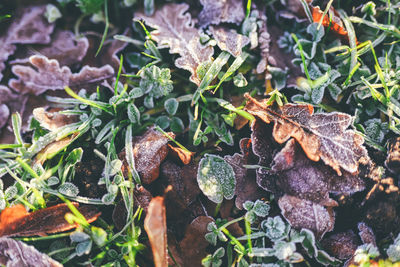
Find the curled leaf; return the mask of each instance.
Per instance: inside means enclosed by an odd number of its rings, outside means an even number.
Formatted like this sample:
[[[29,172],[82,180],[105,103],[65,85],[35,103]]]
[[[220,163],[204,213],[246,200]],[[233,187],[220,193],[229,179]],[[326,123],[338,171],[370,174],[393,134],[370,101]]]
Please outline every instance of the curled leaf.
[[[177,158],[185,165],[189,164],[191,162],[193,155],[194,157],[195,152],[188,151],[183,149],[179,147],[175,147],[169,144],[168,143],[169,150],[170,148],[170,153],[173,157]]]
[[[159,47],[170,47],[169,53],[174,54],[178,54],[181,56],[175,61],[175,65],[179,68],[186,69],[192,73],[190,80],[199,85],[200,83],[200,79],[196,73],[197,67],[204,62],[210,61],[214,50],[210,45],[204,46],[200,43],[200,36],[198,30],[193,27],[190,14],[186,13],[189,7],[186,3],[180,4],[166,4],[160,9],[156,11],[152,17],[149,17],[144,14],[140,13],[135,14],[135,19],[142,19],[149,25],[157,30],[151,32],[153,38],[159,45]]]
[[[333,230],[335,218],[333,212],[331,208],[325,208],[322,206],[311,201],[298,198],[294,196],[285,195],[279,199],[278,204],[282,211],[282,215],[288,220],[292,227],[298,229],[305,228],[313,231],[318,239],[322,238],[325,233]]]
[[[210,31],[213,35],[214,39],[216,40],[217,44],[221,50],[226,51],[227,51],[231,54],[236,57],[240,55],[242,52],[242,48],[247,45],[250,41],[251,40],[247,37],[243,35],[239,34],[234,30],[229,30],[223,27],[217,27],[219,26],[212,27],[211,25],[210,30]]]
[[[88,84],[100,82],[110,77],[115,73],[111,66],[107,65],[100,68],[96,68],[87,66],[84,66],[79,73],[72,73],[69,67],[65,66],[61,67],[57,60],[50,60],[43,56],[33,56],[29,58],[30,62],[35,68],[19,65],[13,66],[12,69],[13,73],[19,77],[19,79],[11,79],[9,82],[9,86],[22,94],[33,94],[38,95],[48,90],[62,90],[66,86],[77,87],[81,87]]]
[[[200,0],[200,2],[203,6],[203,10],[199,13],[199,26],[205,27],[210,24],[214,24],[216,25],[222,22],[236,23],[237,24],[241,23],[245,16],[242,1],[238,0]]]
[[[53,32],[54,24],[49,24],[44,15],[46,6],[30,6],[19,9],[16,13],[15,18],[7,31],[7,35],[0,38],[0,81],[2,77],[1,72],[4,70],[5,66],[4,62],[15,52],[16,46],[13,44],[35,44],[33,43],[44,44],[50,42],[50,34]]]
[[[35,108],[33,111],[33,115],[36,120],[40,123],[42,127],[50,131],[54,131],[63,126],[73,123],[77,121],[77,116],[68,115],[64,115],[57,112],[45,111],[45,109],[43,108]]]
[[[342,175],[341,168],[350,173],[357,173],[360,158],[367,155],[367,151],[362,145],[364,141],[362,137],[352,130],[346,129],[352,124],[352,117],[347,114],[335,112],[327,114],[323,113],[313,114],[314,111],[312,105],[292,104],[287,104],[275,110],[267,104],[267,100],[258,101],[247,94],[249,101],[245,108],[248,112],[262,120],[266,123],[274,122],[273,135],[274,139],[279,143],[285,142],[292,136],[301,146],[307,157],[314,161],[323,160],[325,164],[330,166],[336,171],[338,175]]]
[[[57,267],[62,267],[63,265],[44,254],[35,249],[33,246],[29,246],[22,242],[8,238],[2,237],[0,240],[0,264],[4,266],[10,267],[29,266]]]
[[[27,212],[24,206],[20,204],[4,209],[0,215],[0,236],[27,236],[42,235],[66,231],[77,227],[68,223],[64,218],[66,213],[71,212],[67,205],[64,203],[33,212]],[[79,207],[78,203],[72,203],[84,216],[89,223],[94,221],[101,215],[97,210],[90,206]]]
[[[144,223],[144,227],[148,235],[150,243],[152,248],[155,266],[158,267],[163,267],[168,266],[167,254],[167,235],[166,216],[164,198],[162,197],[156,197],[152,199],[148,208],[148,212],[145,218]]]

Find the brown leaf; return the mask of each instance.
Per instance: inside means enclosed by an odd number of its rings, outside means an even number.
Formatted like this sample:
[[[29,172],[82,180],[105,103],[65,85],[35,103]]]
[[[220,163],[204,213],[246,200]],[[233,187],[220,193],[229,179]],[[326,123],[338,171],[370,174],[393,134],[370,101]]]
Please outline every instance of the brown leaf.
[[[239,145],[241,150],[241,154],[236,153],[232,156],[224,156],[225,161],[231,165],[235,173],[236,181],[236,185],[235,196],[236,194],[235,204],[238,209],[243,209],[243,203],[248,200],[254,201],[261,198],[261,197],[265,196],[265,192],[261,190],[256,182],[255,171],[245,168],[244,165],[249,164],[253,164],[257,162],[252,152],[252,144],[250,138],[244,138],[240,140]]]
[[[250,40],[249,38],[243,35],[239,34],[234,30],[232,29],[228,30],[227,28],[218,26],[212,27],[212,25],[209,29],[213,36],[216,41],[219,48],[224,51],[228,51],[231,54],[236,57],[240,55],[242,52],[243,47],[249,44]]]
[[[305,228],[313,231],[318,239],[322,238],[325,233],[333,230],[335,218],[333,212],[331,208],[325,208],[318,204],[311,201],[302,199],[297,197],[288,195],[285,195],[279,199],[278,204],[282,211],[282,215],[288,220],[292,227],[299,229]]]
[[[156,11],[152,17],[149,17],[144,14],[140,13],[135,14],[135,19],[141,19],[145,20],[146,24],[157,30],[151,32],[152,37],[159,45],[159,47],[170,47],[169,53],[174,54],[178,54],[181,56],[175,60],[175,64],[178,68],[182,68],[191,72],[192,73],[190,80],[198,85],[200,84],[200,79],[197,77],[196,70],[199,65],[204,62],[210,61],[214,51],[212,46],[208,45],[204,46],[200,43],[200,36],[198,31],[193,25],[190,14],[185,12],[190,8],[187,4],[184,3],[180,4],[166,4],[160,9]]]
[[[0,240],[0,264],[4,266],[11,267],[19,267],[23,266],[28,267],[40,266],[47,267],[62,267],[63,265],[56,261],[51,258],[45,254],[38,251],[33,246],[29,246],[22,242],[8,238],[2,237]]]
[[[144,227],[148,235],[150,243],[152,248],[155,266],[158,267],[164,267],[168,266],[168,262],[167,257],[168,256],[167,249],[167,237],[166,216],[164,198],[159,196],[153,198],[150,203],[147,214],[144,221]]]
[[[12,23],[8,29],[6,36],[0,37],[0,81],[2,78],[1,72],[4,70],[5,66],[4,62],[8,59],[8,57],[14,53],[16,48],[14,44],[35,44],[33,43],[44,44],[50,42],[50,34],[53,32],[54,24],[49,24],[44,16],[46,6],[31,6],[22,8],[17,11]]]
[[[259,27],[258,34],[259,35],[258,40],[258,46],[260,50],[260,53],[261,59],[257,65],[256,70],[258,74],[264,73],[266,69],[269,62],[269,55],[270,49],[271,37],[268,31],[267,24],[267,19],[265,15],[264,16],[265,12],[261,11],[259,11],[259,16],[261,24],[261,27]]]
[[[210,24],[214,24],[216,25],[224,22],[240,24],[245,17],[243,6],[243,2],[240,0],[200,0],[200,2],[203,6],[203,10],[201,12],[198,17],[199,21],[199,25],[202,27],[206,27]]]
[[[20,204],[4,209],[0,215],[0,236],[25,236],[44,235],[46,234],[67,231],[76,227],[78,225],[72,225],[67,222],[64,217],[66,213],[70,212],[70,210],[66,204],[62,203],[54,206],[35,211],[30,213],[26,211],[24,206]],[[90,206],[77,207],[80,205],[77,203],[72,203],[85,217],[89,223],[94,221],[101,215],[97,210]]]
[[[375,246],[377,246],[376,242],[376,238],[374,233],[372,229],[365,223],[363,222],[359,222],[358,225],[359,235],[363,244],[372,244]]]
[[[169,144],[168,145],[168,146],[170,150],[170,155],[177,159],[178,159],[185,165],[189,164],[190,163],[193,156],[194,156],[195,152],[187,151],[179,147],[175,147]]]
[[[78,121],[78,120],[77,116],[60,114],[56,111],[50,112],[52,111],[47,111],[46,112],[44,108],[35,108],[33,111],[33,115],[35,119],[39,122],[42,127],[50,131],[54,131],[60,128],[61,127]]]
[[[181,266],[201,266],[201,261],[207,254],[206,249],[209,244],[204,237],[207,232],[208,232],[207,227],[208,223],[214,221],[212,217],[206,216],[199,216],[191,222],[191,223],[186,229],[184,238],[180,243],[181,253],[183,260],[184,264]]]
[[[385,162],[385,166],[393,173],[399,173],[400,171],[400,137],[399,137],[391,139],[388,143],[388,153],[387,158]]]
[[[271,169],[272,176],[268,178],[276,182],[276,187],[280,190],[287,194],[296,196],[303,199],[310,200],[324,206],[336,206],[338,203],[329,197],[329,193],[342,194],[350,194],[358,191],[362,191],[365,187],[363,180],[356,176],[344,171],[342,176],[338,176],[332,169],[321,162],[314,162],[307,158],[304,153],[294,139],[290,139],[282,150],[275,156],[273,165]]]
[[[11,79],[9,82],[9,86],[21,94],[33,94],[38,95],[48,90],[62,90],[65,86],[78,87],[80,88],[88,84],[100,82],[105,79],[112,77],[114,73],[114,71],[111,66],[107,65],[100,68],[96,68],[87,66],[84,66],[79,73],[72,73],[69,67],[66,66],[60,67],[58,61],[49,59],[43,56],[33,56],[29,58],[30,62],[35,68],[19,65],[13,66],[12,70],[15,75],[19,77],[19,79]]]
[[[362,137],[352,130],[346,130],[352,124],[352,118],[349,114],[334,112],[313,114],[314,111],[312,105],[294,104],[287,104],[277,109],[274,109],[266,104],[266,99],[260,102],[246,94],[249,101],[246,106],[245,110],[267,123],[274,122],[273,135],[274,139],[279,143],[284,143],[291,137],[295,138],[309,158],[314,161],[323,160],[325,164],[330,166],[336,171],[338,175],[342,175],[341,168],[350,173],[357,173],[359,159],[367,155],[367,151],[362,145],[364,141]]]
[[[359,242],[357,237],[352,230],[344,232],[336,233],[322,240],[322,246],[327,250],[328,254],[342,260],[346,260],[352,257],[358,246]]]
[[[153,128],[149,128],[142,136],[138,136],[133,139],[133,149],[135,164],[136,169],[139,174],[141,179],[144,184],[149,184],[158,178],[159,174],[159,169],[160,165],[164,160],[168,153],[168,148],[167,144],[170,139],[161,133]],[[124,161],[122,169],[124,175],[128,175],[128,164],[125,158],[125,151],[120,153],[119,158]]]
[[[59,152],[64,149],[69,145],[75,140],[79,133],[75,133],[71,135],[55,141],[51,143],[46,146],[36,155],[35,162],[38,163],[43,164],[47,159],[51,159],[52,158]]]
[[[65,31],[57,30],[52,37],[51,43],[47,45],[36,45],[29,49],[25,49],[22,53],[17,52],[17,59],[10,62],[12,64],[24,64],[29,63],[29,57],[33,55],[41,55],[46,57],[50,59],[54,59],[58,61],[61,66],[72,66],[75,64],[80,63],[85,56],[89,46],[88,38],[84,37],[77,37],[70,31]]]

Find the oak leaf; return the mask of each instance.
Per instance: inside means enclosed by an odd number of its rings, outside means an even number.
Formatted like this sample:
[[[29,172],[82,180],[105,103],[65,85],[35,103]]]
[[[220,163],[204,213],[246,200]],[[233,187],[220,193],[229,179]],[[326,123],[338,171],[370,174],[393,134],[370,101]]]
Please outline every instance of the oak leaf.
[[[222,22],[234,23],[238,24],[241,23],[245,16],[242,0],[200,0],[200,2],[203,6],[203,10],[200,13],[198,17],[199,21],[199,25],[202,27],[206,27],[210,24],[218,25]]]
[[[24,236],[45,235],[50,233],[54,233],[66,231],[77,227],[68,223],[64,218],[66,213],[70,212],[70,210],[66,204],[62,203],[57,205],[32,212],[31,213],[27,212],[24,206],[20,204],[4,209],[0,215],[0,236]],[[98,211],[92,207],[88,206],[79,207],[78,203],[72,203],[85,217],[89,223],[94,221],[101,215]]]
[[[353,175],[344,171],[342,176],[338,176],[330,167],[325,165],[321,162],[315,162],[308,159],[294,139],[290,139],[282,150],[275,156],[273,165],[271,169],[271,176],[266,179],[271,179],[272,184],[275,180],[276,188],[281,192],[273,192],[278,194],[282,192],[290,195],[294,195],[300,198],[312,201],[321,205],[328,206],[336,206],[338,203],[329,197],[329,193],[342,194],[350,194],[356,192],[361,191],[365,188],[364,181],[356,175]],[[265,182],[260,182],[260,184],[265,184]],[[263,188],[267,190],[268,188]]]
[[[287,219],[293,228],[300,229],[305,228],[313,231],[318,239],[321,239],[325,233],[333,230],[334,224],[335,219],[333,211],[331,207],[327,208],[323,207],[323,206],[308,200],[306,200],[293,196],[285,195],[279,199],[278,204],[282,211],[282,215]]]
[[[164,199],[164,198],[159,196],[152,199],[149,205],[147,214],[144,221],[144,227],[148,235],[150,243],[152,248],[155,266],[158,267],[163,267],[168,266],[167,239],[166,213]]]
[[[113,68],[108,65],[99,68],[84,66],[79,73],[72,73],[69,67],[65,66],[61,67],[57,60],[50,60],[46,57],[42,56],[33,56],[29,58],[30,62],[36,69],[28,66],[18,65],[12,67],[13,73],[20,78],[18,79],[10,79],[9,86],[21,94],[33,94],[38,95],[48,90],[62,90],[65,86],[76,87],[82,87],[94,83],[100,82],[113,76],[114,72]]]
[[[204,62],[210,61],[214,51],[210,45],[203,46],[200,42],[200,36],[198,30],[193,25],[190,14],[185,12],[189,9],[189,5],[183,3],[181,4],[167,4],[155,12],[153,16],[149,17],[142,13],[135,13],[135,19],[143,19],[146,24],[157,30],[151,32],[152,37],[158,44],[160,48],[170,47],[169,53],[174,54],[178,54],[181,56],[175,60],[175,65],[179,68],[186,69],[192,73],[190,80],[198,85],[200,84],[200,80],[196,73],[196,70],[199,65]]]
[[[231,54],[236,57],[240,55],[242,52],[242,48],[248,44],[249,44],[250,40],[249,38],[243,35],[239,34],[234,30],[233,29],[229,30],[226,28],[218,26],[212,27],[212,25],[209,29],[217,43],[218,46],[221,50],[229,52]]]
[[[10,238],[1,237],[0,240],[0,263],[2,266],[13,267],[27,266],[28,267],[38,266],[49,267],[62,267],[63,265],[37,250],[32,246],[27,245],[21,241],[14,240]]]
[[[53,32],[54,24],[49,24],[44,16],[46,6],[29,6],[17,10],[15,17],[7,31],[7,35],[0,38],[0,81],[2,78],[1,72],[4,70],[5,66],[4,62],[15,52],[16,48],[15,44],[45,44],[50,42],[50,34]]]
[[[319,113],[315,114],[312,105],[294,104],[287,104],[281,107],[275,109],[268,105],[266,100],[258,101],[247,94],[245,95],[249,100],[245,108],[246,111],[267,123],[274,122],[273,135],[274,139],[279,143],[284,143],[292,136],[301,146],[307,157],[314,161],[323,160],[325,164],[330,166],[336,171],[338,175],[342,175],[342,169],[350,173],[357,173],[358,169],[358,163],[361,158],[367,156],[367,151],[362,145],[364,141],[362,137],[352,130],[347,129],[352,123],[352,117],[348,114],[336,112],[328,113]]]

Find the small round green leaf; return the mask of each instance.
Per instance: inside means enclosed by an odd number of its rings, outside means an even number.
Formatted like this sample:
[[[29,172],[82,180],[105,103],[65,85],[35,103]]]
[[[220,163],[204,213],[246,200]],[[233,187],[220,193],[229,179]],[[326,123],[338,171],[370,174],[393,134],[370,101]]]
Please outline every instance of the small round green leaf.
[[[174,98],[170,98],[164,102],[164,107],[168,114],[173,116],[174,115],[176,114],[179,104],[179,102]]]

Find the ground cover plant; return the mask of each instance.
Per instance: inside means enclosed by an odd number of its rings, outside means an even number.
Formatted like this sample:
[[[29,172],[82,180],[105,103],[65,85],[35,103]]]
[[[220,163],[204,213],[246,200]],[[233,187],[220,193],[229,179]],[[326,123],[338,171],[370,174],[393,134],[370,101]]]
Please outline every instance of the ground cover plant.
[[[265,267],[288,266],[400,266],[400,201],[398,184],[400,176],[400,56],[400,1],[242,0],[184,1],[130,0],[111,1],[103,0],[4,0],[0,5],[0,263],[6,266],[238,266]]]

